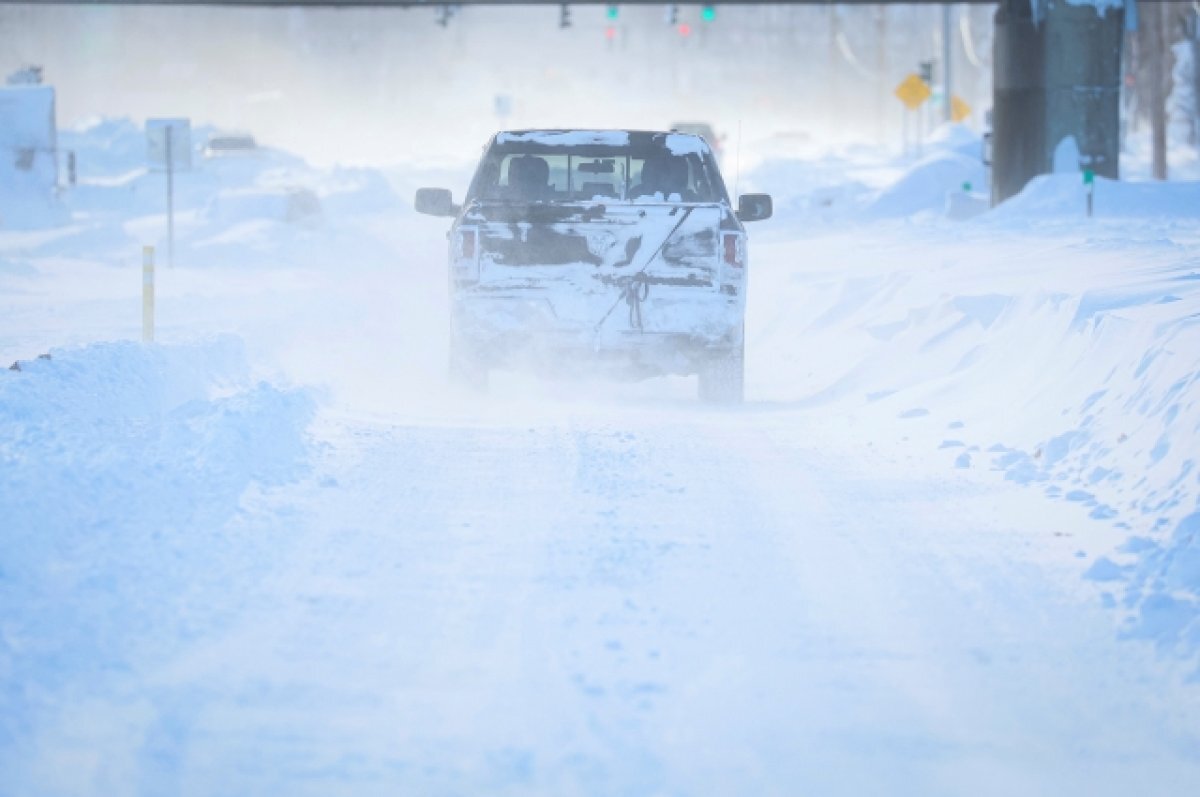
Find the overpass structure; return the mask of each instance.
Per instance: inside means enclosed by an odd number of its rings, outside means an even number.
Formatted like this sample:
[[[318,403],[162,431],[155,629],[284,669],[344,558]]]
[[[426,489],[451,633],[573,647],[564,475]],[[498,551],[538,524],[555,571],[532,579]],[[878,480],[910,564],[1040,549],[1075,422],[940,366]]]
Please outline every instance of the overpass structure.
[[[1078,169],[1114,179],[1119,175],[1119,114],[1121,49],[1125,30],[1136,28],[1136,0],[959,0],[968,3],[996,5],[993,60],[992,159],[992,202],[997,204],[1017,193],[1035,176],[1073,165],[1069,160],[1078,158]],[[440,0],[34,0],[33,5],[157,5],[294,7],[360,7],[431,8],[468,5],[510,6],[525,5],[709,5],[724,6],[797,4],[830,5],[867,5],[952,4],[949,0],[728,0],[724,2],[637,0],[461,0],[452,3]],[[943,68],[948,75],[949,49],[944,43]]]

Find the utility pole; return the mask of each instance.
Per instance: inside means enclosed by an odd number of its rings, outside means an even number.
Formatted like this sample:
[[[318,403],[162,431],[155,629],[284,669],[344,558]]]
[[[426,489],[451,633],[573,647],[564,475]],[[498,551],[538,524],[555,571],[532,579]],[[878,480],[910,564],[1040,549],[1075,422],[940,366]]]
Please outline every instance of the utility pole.
[[[1166,112],[1167,52],[1166,20],[1168,15],[1163,3],[1144,3],[1141,8],[1142,22],[1146,29],[1149,82],[1149,112],[1151,125],[1153,178],[1166,181],[1168,175],[1166,130],[1167,126]]]
[[[943,119],[947,122],[952,121],[953,116],[951,87],[952,83],[951,50],[951,7],[948,3],[942,5],[942,60],[943,106]]]
[[[827,88],[829,100],[830,116],[835,126],[840,124],[840,101],[837,77],[839,73],[837,42],[838,29],[837,6],[831,3],[827,7],[827,67],[829,71],[827,77]]]
[[[890,90],[887,66],[887,18],[888,8],[884,5],[877,5],[875,9],[876,33],[876,71],[878,76],[877,97],[877,136],[880,143],[884,143],[886,139],[886,111],[888,107]]]

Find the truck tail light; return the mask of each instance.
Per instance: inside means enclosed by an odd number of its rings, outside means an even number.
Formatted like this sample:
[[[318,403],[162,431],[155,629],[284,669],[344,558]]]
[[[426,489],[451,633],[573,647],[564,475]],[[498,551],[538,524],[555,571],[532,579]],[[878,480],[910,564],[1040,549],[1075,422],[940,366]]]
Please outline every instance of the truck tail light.
[[[739,269],[744,267],[744,248],[739,234],[731,233],[725,233],[723,236],[723,262],[728,266]]]
[[[461,230],[459,233],[459,247],[460,257],[463,259],[473,260],[476,255],[477,241],[477,232],[474,230]]]

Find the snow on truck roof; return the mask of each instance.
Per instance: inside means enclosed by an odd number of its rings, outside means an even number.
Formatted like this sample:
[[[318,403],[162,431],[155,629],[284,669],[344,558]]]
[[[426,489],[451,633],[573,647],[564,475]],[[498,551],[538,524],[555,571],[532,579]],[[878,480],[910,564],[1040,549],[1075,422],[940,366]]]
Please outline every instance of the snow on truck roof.
[[[709,152],[709,147],[701,137],[693,134],[662,131],[598,130],[546,129],[542,130],[525,130],[503,131],[496,134],[494,142],[500,145],[527,143],[547,147],[572,147],[601,146],[624,147],[644,145],[660,142],[674,155],[701,154]]]

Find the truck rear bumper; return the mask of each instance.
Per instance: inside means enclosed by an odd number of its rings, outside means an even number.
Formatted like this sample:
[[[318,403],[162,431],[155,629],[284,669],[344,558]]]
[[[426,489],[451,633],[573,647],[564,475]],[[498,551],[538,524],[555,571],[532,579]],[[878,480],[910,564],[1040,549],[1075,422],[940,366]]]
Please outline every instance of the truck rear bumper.
[[[650,296],[635,309],[617,295],[607,294],[602,302],[588,302],[587,312],[563,312],[543,297],[512,295],[459,295],[453,301],[452,324],[456,345],[467,347],[490,366],[559,371],[599,371],[636,378],[668,374],[693,374],[715,356],[742,347],[742,308],[737,298],[708,292],[701,296]]]

